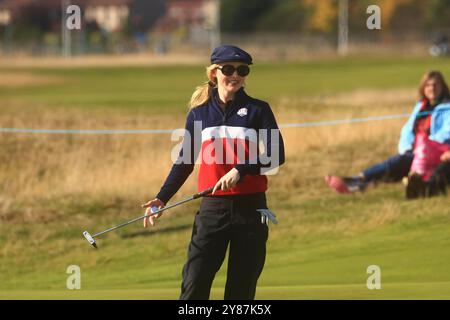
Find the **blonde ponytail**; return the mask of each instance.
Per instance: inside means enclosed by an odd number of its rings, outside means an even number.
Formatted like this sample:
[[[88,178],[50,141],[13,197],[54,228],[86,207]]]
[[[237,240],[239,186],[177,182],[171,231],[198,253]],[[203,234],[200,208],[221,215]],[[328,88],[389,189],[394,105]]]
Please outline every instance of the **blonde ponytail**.
[[[190,110],[208,102],[210,97],[211,92],[214,87],[217,86],[217,81],[216,77],[213,77],[212,72],[220,65],[214,64],[206,68],[206,75],[209,80],[201,85],[197,86],[194,92],[191,97],[190,101],[188,105]]]

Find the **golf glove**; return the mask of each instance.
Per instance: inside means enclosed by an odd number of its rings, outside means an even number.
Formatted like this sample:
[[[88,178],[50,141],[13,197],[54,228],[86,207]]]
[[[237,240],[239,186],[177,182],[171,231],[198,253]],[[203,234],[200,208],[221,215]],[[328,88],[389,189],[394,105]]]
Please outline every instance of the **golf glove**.
[[[269,221],[273,223],[274,224],[278,224],[278,222],[276,218],[276,215],[268,209],[257,209],[257,211],[261,213],[261,223],[268,225],[269,225]]]

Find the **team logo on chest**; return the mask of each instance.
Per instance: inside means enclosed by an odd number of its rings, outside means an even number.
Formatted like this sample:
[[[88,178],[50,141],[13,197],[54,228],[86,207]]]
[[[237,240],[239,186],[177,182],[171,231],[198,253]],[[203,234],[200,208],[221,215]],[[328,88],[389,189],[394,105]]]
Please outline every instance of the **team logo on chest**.
[[[248,109],[246,108],[242,108],[238,110],[237,113],[239,116],[243,117],[247,115]]]

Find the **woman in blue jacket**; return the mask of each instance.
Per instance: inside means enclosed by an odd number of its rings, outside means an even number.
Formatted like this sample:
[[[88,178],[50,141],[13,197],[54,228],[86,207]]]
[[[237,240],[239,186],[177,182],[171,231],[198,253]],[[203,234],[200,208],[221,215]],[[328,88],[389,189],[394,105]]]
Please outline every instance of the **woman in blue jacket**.
[[[364,190],[369,183],[378,181],[395,182],[407,177],[406,194],[409,199],[425,194],[432,195],[443,192],[450,181],[450,151],[444,152],[440,157],[440,163],[434,171],[430,178],[425,182],[418,176],[410,171],[415,155],[415,149],[419,136],[423,135],[434,143],[441,144],[444,148],[450,146],[450,95],[449,88],[442,74],[438,71],[431,71],[424,75],[419,88],[420,99],[417,103],[409,119],[402,129],[398,149],[399,154],[369,168],[355,176],[349,177],[327,176],[325,178],[327,184],[339,193],[350,193]]]
[[[180,153],[156,198],[143,205],[148,215],[152,207],[163,207],[180,188],[192,172],[197,158],[200,152],[198,184],[199,192],[214,186],[212,195],[202,198],[200,209],[195,218],[187,261],[183,269],[180,299],[208,299],[215,275],[222,265],[228,246],[229,250],[227,278],[224,299],[254,299],[257,282],[264,266],[268,233],[268,221],[276,222],[275,216],[267,209],[265,193],[268,187],[267,170],[276,170],[284,161],[284,144],[274,116],[268,103],[248,96],[244,89],[245,80],[249,73],[253,58],[246,51],[234,46],[224,45],[215,49],[211,56],[211,63],[206,72],[209,81],[198,87],[192,96],[186,123],[186,129]],[[144,228],[149,224],[154,225],[157,215],[144,220]],[[259,152],[259,142],[264,142],[264,152]]]

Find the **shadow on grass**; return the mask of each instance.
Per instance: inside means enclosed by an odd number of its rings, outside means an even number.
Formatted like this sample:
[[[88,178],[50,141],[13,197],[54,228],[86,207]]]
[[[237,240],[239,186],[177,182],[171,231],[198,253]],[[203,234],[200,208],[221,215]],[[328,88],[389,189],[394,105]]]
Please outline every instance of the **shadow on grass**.
[[[157,234],[165,234],[172,233],[184,230],[190,229],[192,226],[191,224],[184,224],[186,225],[182,225],[171,227],[163,228],[150,232],[147,230],[134,232],[130,233],[123,234],[122,233],[121,238],[133,238],[142,236],[146,237],[153,236]]]

